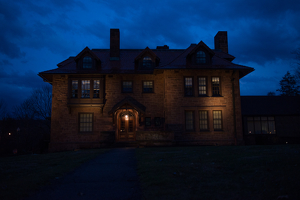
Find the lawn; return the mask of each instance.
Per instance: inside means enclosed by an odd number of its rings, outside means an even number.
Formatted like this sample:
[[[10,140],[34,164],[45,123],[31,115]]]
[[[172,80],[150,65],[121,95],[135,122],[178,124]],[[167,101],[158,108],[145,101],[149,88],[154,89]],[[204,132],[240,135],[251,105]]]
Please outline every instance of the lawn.
[[[40,154],[23,155],[10,157],[0,157],[0,200],[11,199],[19,199],[27,196],[42,186],[49,184],[51,180],[59,178],[66,173],[74,169],[83,163],[89,160],[94,158],[105,151],[105,149],[97,149],[93,150],[85,150],[62,152],[58,153]]]
[[[188,147],[175,147],[143,148],[137,149],[136,153],[138,162],[138,174],[140,177],[144,199],[235,199],[276,199],[279,197],[287,197],[290,199],[300,199],[300,145],[276,145],[272,146],[210,146]]]

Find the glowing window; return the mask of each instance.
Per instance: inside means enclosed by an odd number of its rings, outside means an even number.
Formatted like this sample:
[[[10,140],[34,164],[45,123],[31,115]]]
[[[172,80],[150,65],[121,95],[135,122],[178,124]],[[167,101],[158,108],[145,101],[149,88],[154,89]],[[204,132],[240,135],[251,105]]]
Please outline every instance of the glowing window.
[[[222,111],[213,111],[213,124],[214,130],[222,130]]]
[[[198,92],[199,96],[204,95],[206,95],[206,77],[198,77]]]
[[[91,113],[83,113],[79,114],[79,131],[82,132],[92,132],[93,130],[93,114]]]
[[[93,98],[99,98],[100,90],[100,80],[94,80],[93,89]]]
[[[90,98],[90,80],[82,80],[81,83],[81,94],[82,92],[81,97],[82,98]]]
[[[208,111],[199,111],[199,118],[200,130],[208,130]]]
[[[212,77],[212,95],[215,96],[220,96],[220,78],[218,77]]]

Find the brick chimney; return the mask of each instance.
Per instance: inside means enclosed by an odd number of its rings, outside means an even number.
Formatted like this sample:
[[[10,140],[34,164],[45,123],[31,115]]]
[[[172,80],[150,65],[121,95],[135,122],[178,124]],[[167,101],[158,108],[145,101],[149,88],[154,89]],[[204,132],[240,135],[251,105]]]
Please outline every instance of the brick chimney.
[[[119,29],[110,29],[110,60],[119,60],[120,54],[120,34]]]
[[[227,35],[227,31],[220,31],[215,35],[214,40],[215,50],[222,50],[223,52],[228,53],[228,44]]]

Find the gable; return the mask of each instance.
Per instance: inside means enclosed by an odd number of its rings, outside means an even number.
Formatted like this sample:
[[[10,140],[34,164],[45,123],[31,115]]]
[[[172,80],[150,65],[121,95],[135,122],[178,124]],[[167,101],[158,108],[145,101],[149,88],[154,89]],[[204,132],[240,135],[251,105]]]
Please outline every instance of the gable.
[[[94,53],[87,47],[85,47],[74,59],[76,63],[76,67],[78,70],[93,69],[100,69],[101,67],[101,61],[98,56]]]
[[[187,56],[186,59],[186,64],[188,68],[191,67],[196,67],[200,65],[210,65],[212,62],[212,57],[213,57],[215,53],[202,41],[200,41],[190,52]]]
[[[160,60],[156,54],[148,47],[146,47],[135,59],[135,69],[147,70],[151,70],[155,68],[155,67],[159,65]]]

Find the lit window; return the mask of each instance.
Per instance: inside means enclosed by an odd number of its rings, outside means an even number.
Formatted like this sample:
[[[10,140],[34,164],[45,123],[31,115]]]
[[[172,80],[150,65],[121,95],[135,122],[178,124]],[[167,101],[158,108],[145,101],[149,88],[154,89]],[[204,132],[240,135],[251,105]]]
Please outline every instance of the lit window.
[[[213,124],[214,130],[222,130],[222,111],[213,111]]]
[[[146,68],[151,68],[152,66],[152,60],[149,56],[145,56],[143,59],[143,67]]]
[[[72,80],[72,92],[71,97],[74,98],[78,98],[78,80]]]
[[[143,92],[146,93],[153,93],[153,81],[143,81]]]
[[[92,58],[88,56],[87,56],[83,58],[83,68],[85,69],[92,68]]]
[[[208,111],[199,111],[199,118],[200,130],[208,130]]]
[[[79,114],[79,131],[82,132],[92,132],[93,130],[93,114],[91,113],[83,113],[85,114],[81,113],[83,114]]]
[[[194,130],[194,112],[192,111],[185,111],[185,123],[186,127],[185,127],[187,131],[191,131]]]
[[[185,87],[185,96],[193,96],[193,77],[185,77],[184,81]]]
[[[125,93],[129,93],[133,92],[132,85],[132,81],[123,81],[122,84],[122,92]]]
[[[205,52],[201,51],[198,51],[196,55],[196,63],[198,64],[202,64],[206,63],[206,56]]]
[[[253,117],[247,117],[247,133],[250,134],[274,134],[276,133],[275,126],[275,121],[273,116],[268,116],[270,117],[264,116],[257,116]]]
[[[198,77],[198,88],[199,96],[207,95],[206,94],[206,77]]]
[[[82,92],[81,98],[90,98],[90,80],[82,80],[81,85],[81,94]]]
[[[93,94],[93,98],[99,98],[100,90],[100,80],[94,80],[94,82],[93,89],[94,87]]]
[[[212,77],[212,95],[215,96],[220,96],[220,78],[218,77]]]

